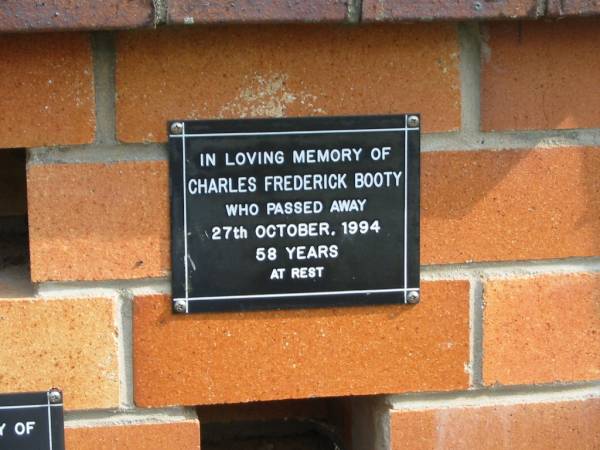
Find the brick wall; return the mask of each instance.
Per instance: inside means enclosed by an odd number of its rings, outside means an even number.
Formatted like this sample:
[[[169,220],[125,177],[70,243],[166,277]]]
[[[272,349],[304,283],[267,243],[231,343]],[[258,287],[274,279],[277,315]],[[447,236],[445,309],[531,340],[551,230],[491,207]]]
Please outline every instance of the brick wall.
[[[200,446],[196,406],[233,404],[225,415],[239,417],[235,403],[332,397],[350,399],[348,430],[355,450],[417,448],[596,448],[600,447],[600,22],[594,18],[546,22],[445,22],[406,24],[237,25],[110,32],[0,35],[0,149],[0,156],[27,147],[27,205],[15,200],[23,189],[18,180],[6,182],[24,161],[11,156],[0,170],[3,188],[0,216],[27,213],[30,261],[18,269],[2,267],[0,278],[0,392],[43,390],[54,384],[65,391],[67,449],[194,449]],[[175,119],[401,113],[422,112],[422,297],[417,307],[389,306],[175,316],[170,313],[169,207],[165,121]],[[390,2],[362,2],[365,21],[394,21],[398,14]],[[175,1],[168,20],[176,23],[188,14],[207,19],[214,11],[188,11]],[[516,2],[506,14],[520,15],[526,2]],[[328,8],[329,22],[339,16],[334,2]],[[146,24],[146,14],[139,10],[135,20]]]

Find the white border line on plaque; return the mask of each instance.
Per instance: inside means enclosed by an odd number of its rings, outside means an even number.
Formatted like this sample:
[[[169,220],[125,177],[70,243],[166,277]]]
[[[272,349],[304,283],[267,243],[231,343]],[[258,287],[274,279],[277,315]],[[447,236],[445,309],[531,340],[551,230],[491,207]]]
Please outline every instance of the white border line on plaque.
[[[292,297],[338,295],[351,294],[389,292],[403,292],[405,304],[407,291],[419,290],[419,288],[407,288],[407,206],[408,150],[408,131],[418,131],[419,127],[406,127],[408,116],[405,114],[405,126],[400,128],[388,128],[337,130],[319,130],[263,132],[219,133],[185,134],[185,122],[182,122],[182,133],[178,135],[169,134],[169,137],[182,138],[183,163],[182,163],[184,215],[184,252],[185,282],[185,298],[173,298],[173,302],[184,299],[187,314],[189,301],[228,299],[265,298],[284,297]],[[187,234],[186,173],[186,154],[185,137],[204,137],[252,136],[281,135],[326,134],[368,132],[390,132],[392,131],[403,131],[405,143],[405,203],[404,214],[405,218],[403,239],[404,243],[404,287],[387,289],[371,290],[337,291],[293,293],[263,294],[238,295],[228,296],[188,297],[188,269]]]
[[[52,428],[51,411],[51,407],[62,407],[64,403],[55,404],[51,404],[48,397],[48,404],[25,405],[0,406],[0,410],[23,409],[32,409],[47,408],[48,414],[48,428],[49,446],[49,450],[53,450]]]
[[[50,396],[48,392],[47,395],[47,404],[48,424],[48,428],[49,446],[49,450],[53,450],[52,428],[51,409]]]

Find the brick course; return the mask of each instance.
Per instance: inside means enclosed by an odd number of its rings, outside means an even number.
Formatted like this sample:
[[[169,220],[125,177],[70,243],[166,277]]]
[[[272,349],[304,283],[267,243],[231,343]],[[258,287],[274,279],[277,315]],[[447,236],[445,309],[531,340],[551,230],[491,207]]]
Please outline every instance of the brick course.
[[[600,216],[594,213],[600,206],[600,179],[594,175],[600,171],[600,151],[596,148],[574,148],[502,151],[434,152],[422,154],[421,258],[423,264],[436,264],[478,261],[522,260],[597,255],[600,251]],[[28,170],[28,190],[32,279],[36,281],[124,279],[166,276],[170,269],[168,181],[167,163],[163,161],[124,161],[112,163],[60,164],[30,164]]]

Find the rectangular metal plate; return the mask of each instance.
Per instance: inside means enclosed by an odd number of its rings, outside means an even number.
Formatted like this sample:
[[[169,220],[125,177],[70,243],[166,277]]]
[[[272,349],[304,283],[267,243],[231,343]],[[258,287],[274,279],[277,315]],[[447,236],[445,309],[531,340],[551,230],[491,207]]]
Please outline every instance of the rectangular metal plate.
[[[194,121],[169,122],[170,177],[172,224],[172,289],[175,312],[193,312],[404,303],[417,297],[419,289],[419,206],[420,134],[417,115]],[[417,124],[411,127],[406,126],[409,117]]]
[[[62,402],[52,403],[49,392],[0,394],[0,449],[21,450],[64,450],[64,429],[63,406]]]

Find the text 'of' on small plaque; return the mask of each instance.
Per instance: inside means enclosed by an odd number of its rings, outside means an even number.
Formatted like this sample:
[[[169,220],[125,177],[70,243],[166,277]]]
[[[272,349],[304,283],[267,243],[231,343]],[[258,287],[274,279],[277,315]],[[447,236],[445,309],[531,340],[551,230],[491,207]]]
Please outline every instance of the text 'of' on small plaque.
[[[419,247],[420,119],[416,114],[385,116],[183,121],[169,122],[173,310],[178,313],[385,304],[413,304],[419,302]]]
[[[0,394],[0,449],[13,450],[64,450],[64,420],[62,392],[57,389],[51,389],[46,392],[19,393],[9,394]]]

